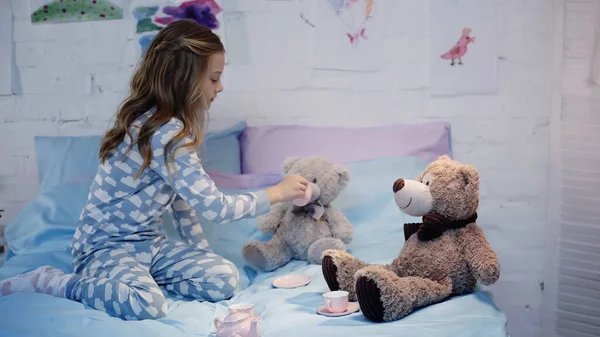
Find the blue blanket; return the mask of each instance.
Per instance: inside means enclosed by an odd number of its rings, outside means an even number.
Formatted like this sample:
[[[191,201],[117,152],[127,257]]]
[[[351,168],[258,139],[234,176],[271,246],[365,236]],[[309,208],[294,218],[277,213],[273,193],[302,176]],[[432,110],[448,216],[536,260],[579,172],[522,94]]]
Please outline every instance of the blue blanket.
[[[229,303],[250,302],[256,304],[256,313],[264,318],[260,326],[262,336],[398,336],[456,336],[499,337],[506,336],[506,317],[495,305],[490,292],[482,288],[473,294],[449,299],[441,303],[421,309],[396,322],[377,324],[369,322],[358,312],[348,316],[333,318],[317,315],[316,308],[323,302],[321,294],[328,290],[319,266],[300,261],[293,261],[278,270],[268,273],[257,273],[245,265],[240,253],[241,245],[250,238],[265,240],[269,237],[256,230],[254,218],[224,225],[206,223],[204,227],[209,241],[215,252],[231,260],[239,267],[242,278],[240,289],[232,299],[216,303],[177,300],[169,299],[169,313],[166,318],[155,321],[123,321],[75,302],[40,294],[17,294],[0,298],[0,336],[14,337],[41,336],[83,336],[90,337],[115,335],[133,337],[178,336],[214,336],[213,318],[225,315]],[[342,210],[355,227],[355,241],[347,247],[352,254],[370,263],[387,263],[397,255],[403,244],[402,223],[417,220],[404,215],[397,209],[392,196],[392,183],[399,177],[414,179],[427,164],[413,157],[392,157],[348,164],[352,174],[350,186],[335,202],[335,206]],[[0,280],[48,263],[68,272],[72,270],[68,247],[75,223],[87,195],[90,182],[77,182],[58,186],[41,192],[16,218],[7,228],[5,234],[10,247],[8,259],[0,270]],[[304,287],[293,289],[276,289],[270,283],[278,276],[290,273],[312,275],[312,282]],[[175,235],[167,217],[165,226],[169,236]]]

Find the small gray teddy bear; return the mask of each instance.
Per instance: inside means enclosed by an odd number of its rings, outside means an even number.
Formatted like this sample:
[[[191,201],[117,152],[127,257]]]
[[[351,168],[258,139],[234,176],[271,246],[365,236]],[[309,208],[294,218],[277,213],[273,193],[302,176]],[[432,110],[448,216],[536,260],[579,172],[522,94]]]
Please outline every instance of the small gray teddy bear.
[[[351,224],[340,210],[334,208],[331,204],[349,183],[350,173],[347,167],[332,162],[322,157],[315,156],[302,158],[296,157],[289,157],[284,161],[283,174],[296,174],[302,176],[309,181],[312,192],[309,204],[302,206],[297,206],[292,203],[280,203],[273,206],[270,212],[258,218],[257,227],[264,233],[273,233],[272,239],[266,242],[252,241],[246,243],[242,249],[242,254],[252,267],[265,271],[272,271],[286,264],[292,259],[305,260],[315,264],[321,264],[323,251],[330,249],[345,250],[345,245],[353,240],[354,230]]]

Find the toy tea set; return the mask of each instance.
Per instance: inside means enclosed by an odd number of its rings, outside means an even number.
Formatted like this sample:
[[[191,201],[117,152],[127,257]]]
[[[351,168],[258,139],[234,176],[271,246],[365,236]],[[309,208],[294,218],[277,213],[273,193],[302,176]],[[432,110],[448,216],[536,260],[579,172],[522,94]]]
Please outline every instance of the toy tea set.
[[[248,303],[231,304],[228,308],[228,315],[222,318],[220,317],[215,318],[214,322],[217,337],[259,337],[260,335],[258,323],[263,319],[259,316],[254,314],[254,304]],[[331,291],[323,294],[324,304],[317,308],[317,313],[327,316],[333,317],[344,316],[359,311],[360,308],[358,302],[348,302],[348,292],[344,291]],[[305,285],[310,282],[310,276],[306,275],[288,275],[285,281],[280,281],[284,288],[292,288]],[[309,281],[306,283],[307,277]]]
[[[260,337],[258,322],[262,321],[262,317],[254,314],[254,304],[248,303],[237,303],[228,306],[228,315],[222,318],[220,317],[215,318],[214,322],[217,337]],[[334,317],[345,316],[359,311],[360,309],[358,302],[349,302],[348,297],[348,292],[339,290],[340,291],[331,291],[323,294],[324,303],[317,308],[317,313],[325,316]],[[293,288],[303,286],[310,283],[310,275],[288,275],[280,278],[274,281],[273,285],[278,288]],[[274,285],[279,284],[279,286]]]
[[[325,316],[335,317],[348,315],[352,313],[357,312],[360,308],[357,302],[349,302],[349,295],[348,291],[339,290],[335,291],[330,291],[323,294],[324,303],[316,309],[318,313]],[[293,274],[295,275],[285,275],[277,278],[273,281],[272,285],[277,288],[285,288],[289,289],[304,286],[310,283],[311,279],[310,275]]]
[[[223,318],[217,317],[214,321],[217,337],[259,337],[258,323],[263,319],[259,316],[254,315],[254,305],[249,303],[240,303],[238,304],[234,304],[228,307],[229,314]]]
[[[450,297],[475,292],[476,284],[491,285],[499,279],[500,265],[496,255],[476,221],[479,202],[479,174],[475,167],[463,164],[446,156],[442,156],[427,166],[416,180],[399,179],[390,183],[396,205],[406,215],[422,218],[422,222],[404,224],[404,242],[397,255],[389,265],[370,265],[346,252],[345,245],[353,240],[354,233],[352,225],[341,212],[330,204],[349,183],[349,171],[343,166],[334,164],[321,157],[287,158],[282,173],[302,175],[311,183],[304,197],[289,204],[275,204],[268,213],[258,218],[257,227],[265,233],[273,233],[273,238],[269,242],[250,241],[242,249],[242,255],[251,266],[263,271],[272,271],[295,259],[321,265],[323,276],[330,291],[323,294],[323,303],[315,309],[318,314],[333,317],[345,316],[360,310],[366,319],[372,322],[391,322],[401,319],[419,308],[439,303]],[[260,317],[254,316],[252,304],[239,304],[229,307],[229,316],[216,319],[217,336],[258,337]],[[271,285],[278,288],[293,288],[305,286],[311,282],[310,275],[285,275],[275,279]]]

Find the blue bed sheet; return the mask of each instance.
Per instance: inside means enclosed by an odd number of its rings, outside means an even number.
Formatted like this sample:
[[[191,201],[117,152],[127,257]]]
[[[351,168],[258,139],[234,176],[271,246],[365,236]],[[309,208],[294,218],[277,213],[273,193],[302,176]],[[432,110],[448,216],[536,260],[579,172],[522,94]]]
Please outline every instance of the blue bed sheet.
[[[169,312],[166,318],[155,321],[123,321],[75,302],[39,294],[17,294],[0,298],[0,337],[57,336],[84,336],[89,337],[118,335],[131,337],[178,336],[214,336],[213,318],[225,315],[229,303],[250,302],[256,304],[256,313],[264,318],[260,326],[262,336],[376,336],[501,337],[506,336],[506,317],[495,304],[491,293],[483,288],[473,294],[452,298],[438,304],[421,309],[396,322],[375,324],[368,321],[359,312],[345,317],[330,318],[316,314],[316,309],[322,302],[322,293],[328,290],[319,266],[293,261],[278,270],[268,273],[257,273],[245,265],[240,253],[241,246],[248,238],[269,239],[256,230],[254,218],[224,225],[206,223],[205,230],[209,241],[214,250],[232,261],[239,267],[242,277],[241,288],[231,300],[215,303],[169,299]],[[392,157],[353,163],[349,164],[352,174],[351,186],[335,201],[335,206],[342,210],[355,227],[356,239],[348,248],[353,255],[372,263],[386,263],[396,256],[403,243],[402,223],[416,220],[403,214],[395,206],[391,191],[393,181],[400,177],[415,178],[427,164],[413,157]],[[48,263],[67,271],[72,270],[68,247],[74,224],[87,194],[86,183],[79,182],[42,192],[7,228],[6,235],[10,248],[7,260],[0,270],[0,280]],[[276,289],[270,285],[275,277],[289,273],[308,274],[313,278],[309,286],[293,289]],[[173,236],[168,217],[165,222],[166,230]]]

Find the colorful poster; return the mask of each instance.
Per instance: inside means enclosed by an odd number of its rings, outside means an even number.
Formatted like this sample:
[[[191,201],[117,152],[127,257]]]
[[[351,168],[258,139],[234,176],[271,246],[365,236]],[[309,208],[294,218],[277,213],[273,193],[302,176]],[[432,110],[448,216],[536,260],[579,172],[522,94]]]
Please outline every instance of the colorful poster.
[[[430,0],[431,37],[430,41],[431,95],[438,96],[468,94],[492,94],[497,92],[497,63],[498,55],[496,23],[496,6],[494,1],[480,0]]]
[[[123,18],[123,0],[56,0],[52,1],[44,0],[31,0],[31,7],[32,11],[31,18],[31,22],[35,24],[58,23],[88,21],[115,20]]]
[[[136,22],[136,33],[138,41],[138,56],[140,57],[145,51],[156,34],[164,27],[170,23],[182,19],[191,19],[199,23],[208,27],[217,34],[225,46],[223,18],[221,0],[198,0],[184,1],[162,0],[132,0],[132,14]]]
[[[381,66],[381,58],[383,54],[383,22],[382,17],[384,1],[374,0],[321,0],[316,2],[316,14],[313,57],[314,61],[314,68],[321,69],[349,70],[354,71],[372,71],[379,70]]]

